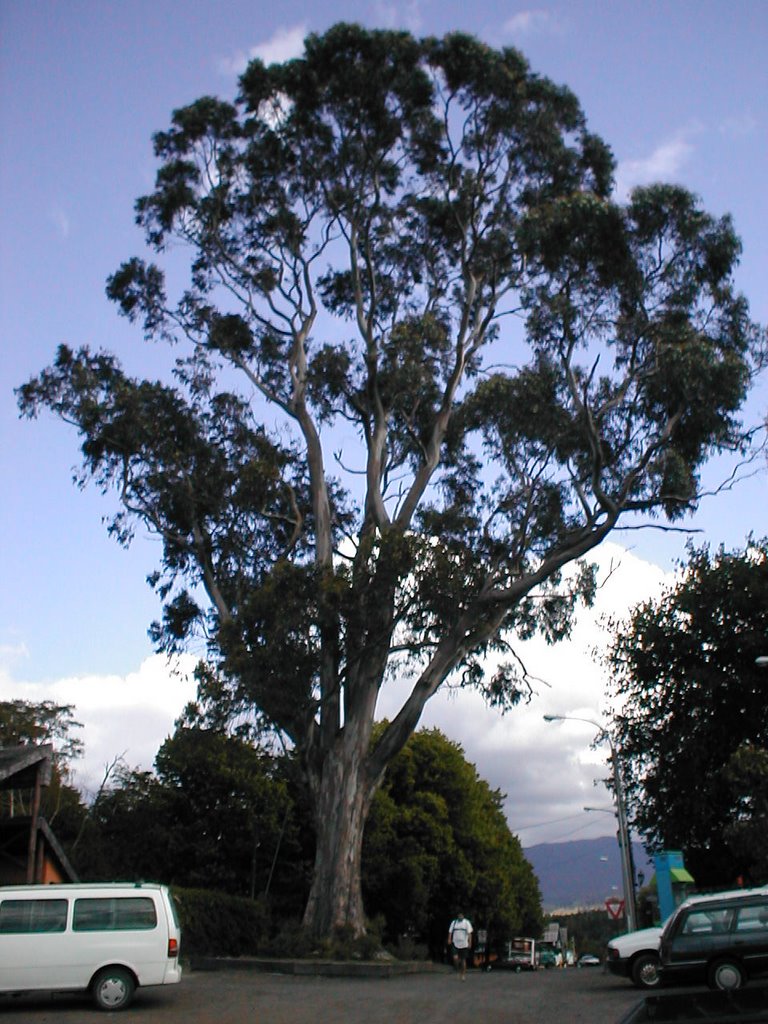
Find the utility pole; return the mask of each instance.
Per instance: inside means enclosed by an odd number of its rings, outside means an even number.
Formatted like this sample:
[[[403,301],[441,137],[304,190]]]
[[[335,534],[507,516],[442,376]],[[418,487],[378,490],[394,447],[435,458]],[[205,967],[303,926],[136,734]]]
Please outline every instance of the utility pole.
[[[607,741],[609,745],[616,803],[616,814],[618,826],[618,839],[622,876],[622,883],[627,931],[631,932],[636,930],[637,926],[634,877],[632,857],[620,761],[617,750],[607,729],[597,721],[573,716],[561,715],[543,715],[546,722],[565,721],[575,721],[593,725],[599,732],[596,742]]]

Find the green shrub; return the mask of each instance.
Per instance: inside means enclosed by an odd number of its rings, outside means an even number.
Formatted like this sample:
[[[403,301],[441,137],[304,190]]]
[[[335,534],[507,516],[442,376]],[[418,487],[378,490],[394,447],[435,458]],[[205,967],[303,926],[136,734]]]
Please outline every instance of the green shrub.
[[[369,924],[369,931],[365,936],[356,937],[350,927],[338,928],[331,937],[318,941],[308,936],[298,921],[290,921],[283,924],[277,932],[265,943],[264,950],[268,955],[301,959],[310,958],[339,961],[354,960],[371,960],[382,953],[382,944],[379,921]]]
[[[426,943],[416,941],[411,936],[399,936],[396,944],[387,944],[387,949],[397,960],[404,961],[408,961],[419,960],[424,961],[429,959],[429,950]]]
[[[269,930],[269,914],[265,903],[207,890],[179,888],[173,887],[173,895],[178,909],[182,932],[182,952],[184,956],[197,955],[232,956],[255,955],[263,951]]]
[[[317,945],[306,933],[298,920],[291,920],[283,923],[275,934],[269,937],[265,944],[265,953],[270,956],[303,959],[319,953]]]
[[[247,899],[213,891],[173,887],[172,893],[178,909],[182,932],[182,955],[187,956],[268,956],[300,959],[313,958],[341,961],[374,959],[382,954],[382,918],[369,922],[367,934],[356,938],[350,928],[339,928],[330,938],[317,942],[306,933],[298,920],[286,920],[273,934],[268,907],[264,901]],[[412,943],[393,952],[402,959],[412,959]]]

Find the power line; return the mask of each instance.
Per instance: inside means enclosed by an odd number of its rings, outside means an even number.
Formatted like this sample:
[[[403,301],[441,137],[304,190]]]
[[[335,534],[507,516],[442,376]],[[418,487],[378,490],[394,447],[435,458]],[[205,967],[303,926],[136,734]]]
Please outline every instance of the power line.
[[[531,825],[519,827],[515,827],[514,831],[519,832],[542,827],[549,825],[571,820],[582,817],[582,812],[579,813],[560,818],[542,822]]]

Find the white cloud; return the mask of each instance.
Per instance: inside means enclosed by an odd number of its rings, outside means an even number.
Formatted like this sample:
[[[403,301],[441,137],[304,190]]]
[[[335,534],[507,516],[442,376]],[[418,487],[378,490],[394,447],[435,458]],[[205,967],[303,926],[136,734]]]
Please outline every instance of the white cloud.
[[[27,659],[29,652],[27,647],[22,641],[14,644],[0,644],[0,674],[4,673],[3,665],[19,660]]]
[[[560,25],[556,18],[549,12],[541,9],[533,9],[519,12],[507,19],[502,29],[506,34],[515,36],[530,35],[560,31]]]
[[[197,659],[192,656],[184,656],[171,663],[164,656],[154,655],[144,660],[137,671],[124,676],[77,676],[42,682],[16,681],[7,669],[0,669],[0,700],[24,700],[36,703],[48,700],[64,705],[74,705],[74,718],[84,726],[77,734],[85,746],[85,756],[74,764],[76,785],[86,792],[94,792],[104,773],[104,766],[123,754],[128,766],[150,770],[159,746],[173,730],[173,724],[188,701],[194,700],[196,689],[192,673]]]
[[[62,239],[68,239],[71,229],[71,221],[66,211],[62,208],[57,206],[51,209],[50,214],[50,218],[57,232]]]
[[[250,60],[256,58],[260,59],[267,65],[274,63],[281,63],[301,56],[304,50],[304,40],[307,34],[307,27],[304,23],[288,28],[281,27],[277,29],[270,39],[265,42],[252,47],[247,53],[240,51],[228,58],[224,58],[219,61],[219,68],[222,73],[229,76],[241,74],[246,68]]]
[[[422,30],[423,20],[419,0],[410,0],[403,4],[393,3],[386,0],[379,0],[374,5],[375,19],[378,23],[389,29],[400,29],[404,27],[412,33],[416,34]]]
[[[616,175],[616,193],[620,200],[626,199],[629,193],[634,187],[658,182],[674,180],[685,166],[693,153],[694,148],[688,137],[691,132],[684,132],[658,146],[648,157],[619,162]]]
[[[756,117],[749,111],[743,113],[734,115],[724,120],[718,127],[721,134],[732,139],[737,139],[746,138],[755,134],[759,127],[759,123]]]

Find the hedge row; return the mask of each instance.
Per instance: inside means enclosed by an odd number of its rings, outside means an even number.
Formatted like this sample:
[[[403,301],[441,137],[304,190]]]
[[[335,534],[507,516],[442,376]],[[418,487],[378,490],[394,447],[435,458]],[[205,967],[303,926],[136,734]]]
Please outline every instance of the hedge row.
[[[342,960],[367,960],[380,958],[383,953],[381,933],[383,920],[368,921],[368,934],[356,938],[349,929],[339,929],[330,937],[320,942],[312,939],[304,932],[299,921],[284,921],[274,928],[266,901],[248,899],[208,890],[173,887],[172,892],[178,911],[182,930],[182,953],[183,957],[202,956],[264,956]],[[406,938],[383,954],[396,959],[408,960],[428,958],[427,947],[416,945]]]
[[[269,929],[269,915],[265,906],[262,902],[206,890],[173,887],[173,896],[177,906],[182,930],[182,954],[186,957],[195,955],[232,956],[256,955],[263,952]]]

